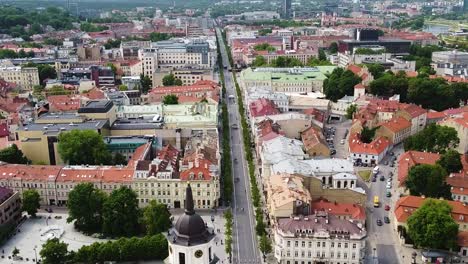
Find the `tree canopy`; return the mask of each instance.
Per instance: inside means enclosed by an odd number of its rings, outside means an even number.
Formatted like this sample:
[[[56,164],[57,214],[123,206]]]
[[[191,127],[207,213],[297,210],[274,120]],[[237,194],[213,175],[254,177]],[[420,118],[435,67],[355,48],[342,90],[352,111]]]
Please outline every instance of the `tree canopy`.
[[[461,160],[461,156],[457,151],[453,149],[449,149],[444,153],[440,156],[440,158],[437,162],[440,166],[444,168],[448,173],[452,173],[459,172],[463,169],[463,166]]]
[[[254,67],[259,67],[266,66],[267,64],[267,63],[266,59],[262,56],[256,56],[254,60],[253,61],[251,66]]]
[[[367,65],[368,71],[371,73],[375,80],[381,77],[385,71],[385,69],[382,64],[376,63],[371,64]]]
[[[36,189],[29,189],[23,192],[22,206],[22,210],[27,212],[30,216],[35,217],[37,212],[40,207],[40,196]]]
[[[295,58],[280,56],[276,57],[278,58],[272,60],[271,62],[271,66],[280,68],[281,67],[290,67],[303,66],[302,62],[299,60]]]
[[[107,198],[107,195],[102,191],[94,187],[93,183],[80,183],[74,187],[68,196],[67,207],[69,211],[69,216],[67,219],[67,223],[75,220],[74,226],[78,229],[86,233],[100,232],[102,224],[102,215],[103,205]]]
[[[103,233],[112,237],[129,236],[138,234],[139,230],[139,213],[137,194],[132,190],[127,187],[121,187],[113,191],[106,200],[103,207]]]
[[[450,108],[457,108],[460,104],[460,99],[455,97],[454,85],[449,85],[444,79],[440,78],[433,79],[427,78],[411,78],[408,83],[408,92],[407,99],[408,101],[421,106],[426,109],[432,109],[437,111],[441,111]]]
[[[355,105],[354,103],[350,105],[346,110],[346,118],[349,119],[353,119],[353,116],[355,112],[357,112],[358,109],[356,103]]]
[[[96,24],[91,23],[87,22],[82,22],[80,25],[80,30],[87,32],[97,32],[106,30],[110,29],[107,26]]]
[[[451,216],[451,211],[452,209],[447,202],[433,199],[429,199],[407,219],[408,230],[408,234],[416,246],[424,248],[441,249],[454,249],[457,244],[458,225]]]
[[[148,206],[144,208],[143,216],[143,220],[146,230],[147,235],[155,235],[167,231],[171,226],[171,215],[166,205],[165,204],[161,204],[154,200],[151,200]]]
[[[165,75],[162,80],[163,86],[178,86],[182,85],[182,81],[174,76],[174,74],[170,73],[172,74]]]
[[[0,161],[13,164],[26,164],[30,162],[24,155],[22,151],[18,149],[17,145],[15,144],[10,145],[12,146],[0,150]]]
[[[42,263],[47,264],[61,264],[66,263],[69,259],[68,244],[62,242],[57,238],[52,238],[54,239],[49,239],[44,243],[40,252],[39,253],[42,259]]]
[[[260,51],[265,51],[265,50],[269,52],[272,52],[276,50],[275,48],[268,43],[260,43],[262,44],[258,44],[253,47],[255,49],[253,50]]]
[[[341,68],[336,68],[324,82],[323,85],[324,91],[326,98],[331,100],[335,102],[340,99],[346,95],[354,95],[354,86],[361,82],[361,78],[357,76],[352,72],[348,70],[345,70]]]
[[[375,79],[371,82],[369,86],[369,90],[372,94],[380,96],[385,96],[389,97],[399,93],[401,101],[405,101],[407,96],[408,84],[408,79],[404,73],[399,73],[395,75],[390,72],[384,73],[380,71],[377,66],[369,66],[369,71],[373,70],[373,74]],[[377,75],[377,77],[374,76]]]
[[[451,198],[450,186],[446,183],[447,171],[439,165],[420,164],[412,167],[409,171],[408,176],[405,182],[406,187],[409,189],[411,195],[419,196],[423,195],[427,197],[452,199]]]
[[[369,127],[364,126],[360,133],[360,140],[364,143],[371,143],[375,136],[376,130],[380,127],[371,128],[367,128]]]
[[[112,164],[112,157],[105,144],[101,135],[93,130],[70,130],[72,131],[60,133],[58,139],[58,152],[60,153],[62,160],[72,165],[83,165],[81,164],[98,165],[103,164],[107,165]]]
[[[150,40],[153,42],[161,41],[163,40],[167,40],[171,38],[172,36],[172,35],[165,33],[153,32],[151,33],[150,34]]]
[[[152,80],[147,76],[143,74],[140,75],[141,92],[145,94],[151,89],[152,84]]]
[[[178,104],[178,98],[177,96],[173,94],[170,94],[163,97],[163,104],[168,105],[173,105]]]
[[[404,143],[404,147],[405,151],[413,150],[429,152],[438,153],[443,153],[450,148],[456,148],[459,143],[459,139],[457,133],[455,129],[450,127],[433,124],[429,124],[426,128],[414,135],[407,138]]]

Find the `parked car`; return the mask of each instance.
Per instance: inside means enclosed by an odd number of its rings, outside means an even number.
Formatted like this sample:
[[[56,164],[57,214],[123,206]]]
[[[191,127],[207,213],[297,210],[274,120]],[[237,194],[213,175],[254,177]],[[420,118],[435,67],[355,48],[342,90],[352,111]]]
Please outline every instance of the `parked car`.
[[[390,221],[389,217],[385,216],[384,218],[384,222],[388,224],[390,223]]]
[[[376,176],[372,177],[372,182],[376,182],[376,177],[374,177]]]
[[[345,140],[343,139],[341,139],[340,142],[341,145],[344,145],[345,144]]]
[[[386,210],[384,211],[389,211],[390,210],[390,206],[389,205],[385,205],[384,209]]]
[[[336,154],[336,150],[334,149],[332,149],[330,153],[331,155],[335,155]]]
[[[378,226],[382,226],[383,224],[381,220],[379,218],[376,222]]]
[[[388,190],[387,189],[386,196],[387,197],[391,197],[391,192]]]
[[[384,181],[385,179],[385,178],[382,174],[380,177],[380,181]]]

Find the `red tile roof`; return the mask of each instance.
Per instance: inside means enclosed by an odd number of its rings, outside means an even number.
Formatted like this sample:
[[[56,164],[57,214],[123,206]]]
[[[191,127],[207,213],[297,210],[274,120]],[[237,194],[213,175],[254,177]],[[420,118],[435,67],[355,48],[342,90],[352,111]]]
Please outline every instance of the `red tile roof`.
[[[468,196],[468,171],[464,172],[458,173],[451,173],[449,177],[447,177],[446,181],[452,188],[451,187],[451,192],[452,194]]]
[[[324,135],[323,134],[318,127],[311,126],[305,130],[301,132],[301,138],[305,148],[310,149],[320,144],[327,146]]]
[[[216,101],[220,100],[219,99],[219,87],[218,83],[208,80],[200,80],[191,85],[183,86],[175,86],[157,87],[152,89],[149,94],[149,102],[158,102],[162,101],[163,96],[171,94],[177,95],[181,99],[184,95],[186,101],[190,102],[195,101],[199,101],[205,97],[211,98]]]
[[[391,131],[395,133],[397,133],[403,130],[411,127],[411,122],[402,117],[395,117],[385,122],[379,124],[379,126],[385,127],[387,128]]]
[[[366,220],[366,213],[365,208],[359,205],[350,203],[341,203],[331,202],[322,198],[321,200],[313,201],[310,206],[312,212],[316,210],[325,210],[329,213],[338,216],[342,216],[349,217],[356,220]]]
[[[400,156],[398,162],[398,180],[400,186],[404,185],[410,169],[414,166],[420,164],[425,164],[434,165],[441,155],[435,153],[415,151],[407,151]]]
[[[1,123],[0,126],[0,137],[5,137],[9,136],[9,134],[8,125],[5,123]]]
[[[264,98],[260,98],[252,102],[249,106],[250,112],[253,117],[265,116],[270,115],[275,115],[280,113],[273,101]]]
[[[0,164],[0,179],[20,179],[24,181],[55,181],[58,174],[62,167],[58,166],[50,166],[34,165],[12,164]]]
[[[403,223],[407,221],[408,217],[412,215],[420,206],[422,206],[426,198],[415,196],[406,196],[399,199],[396,204],[394,212],[396,218],[399,223]],[[458,201],[446,201],[452,208],[451,214],[453,219],[457,222],[461,222],[468,223],[468,208],[462,203]],[[463,220],[460,220],[460,216],[463,216]]]
[[[384,137],[379,137],[375,139],[370,143],[365,143],[361,142],[358,132],[354,134],[352,134],[349,138],[349,149],[351,153],[379,155],[385,151],[390,145],[390,141]]]
[[[411,117],[414,118],[422,115],[428,112],[427,111],[427,110],[414,104],[404,104],[406,105],[402,105],[402,111],[405,111],[410,114]]]
[[[209,169],[212,164],[209,160],[205,159],[198,159],[198,160],[192,168],[180,172],[180,180],[187,181],[192,181],[203,180],[207,181],[211,180],[211,176],[210,171]]]
[[[105,95],[104,92],[97,88],[93,88],[85,93],[81,94],[82,96],[87,98],[91,100],[94,100],[105,99]]]
[[[446,117],[446,114],[443,112],[432,111],[428,111],[427,115],[427,119],[430,120],[438,120],[442,119]]]
[[[53,95],[47,97],[47,101],[49,102],[50,111],[54,112],[55,111],[75,111],[79,109],[81,103],[79,98],[69,95]]]
[[[468,247],[468,231],[460,231],[457,236],[457,242],[458,246],[463,247]]]

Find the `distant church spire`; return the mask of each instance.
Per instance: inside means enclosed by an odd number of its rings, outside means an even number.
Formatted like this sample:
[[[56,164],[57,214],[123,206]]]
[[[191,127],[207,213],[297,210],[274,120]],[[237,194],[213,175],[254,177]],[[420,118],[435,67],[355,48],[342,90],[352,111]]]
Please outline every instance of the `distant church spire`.
[[[195,213],[194,208],[194,204],[192,190],[189,182],[188,185],[186,189],[186,193],[185,210],[185,214],[190,215],[196,214]]]

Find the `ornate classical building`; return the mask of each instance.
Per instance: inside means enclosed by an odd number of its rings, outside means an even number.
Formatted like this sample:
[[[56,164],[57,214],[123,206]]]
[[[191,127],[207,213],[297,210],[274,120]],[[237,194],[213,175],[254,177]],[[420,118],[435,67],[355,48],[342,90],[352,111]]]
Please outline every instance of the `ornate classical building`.
[[[194,207],[194,203],[191,186],[188,183],[186,190],[185,211],[184,215],[180,216],[175,225],[172,229],[168,231],[167,238],[169,246],[169,255],[165,262],[172,264],[213,264],[218,263],[219,260],[213,252],[214,242],[216,236],[214,231],[212,228],[208,228],[202,217],[195,212]]]

